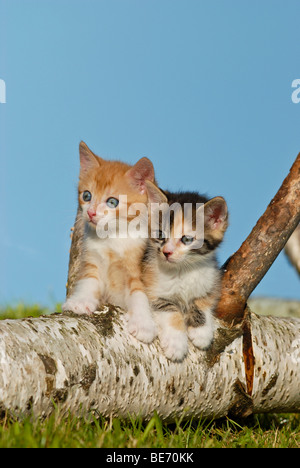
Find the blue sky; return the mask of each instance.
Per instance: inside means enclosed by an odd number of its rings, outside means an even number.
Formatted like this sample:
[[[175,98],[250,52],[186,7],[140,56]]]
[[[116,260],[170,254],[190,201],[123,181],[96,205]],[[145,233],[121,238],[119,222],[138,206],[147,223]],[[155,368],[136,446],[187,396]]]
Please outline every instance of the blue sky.
[[[300,150],[300,105],[292,102],[292,81],[300,78],[299,35],[300,4],[298,0],[252,0],[63,0],[0,0],[0,78],[6,82],[6,104],[0,104],[0,304],[14,303],[20,300],[29,303],[36,302],[51,306],[64,299],[70,242],[69,234],[76,212],[76,187],[79,168],[78,145],[82,139],[98,154],[107,159],[120,159],[133,163],[144,155],[153,161],[159,183],[164,188],[197,190],[210,196],[224,195],[230,209],[230,226],[219,254],[220,263],[237,250],[278,189]],[[282,253],[256,290],[254,294],[300,299],[299,280]]]

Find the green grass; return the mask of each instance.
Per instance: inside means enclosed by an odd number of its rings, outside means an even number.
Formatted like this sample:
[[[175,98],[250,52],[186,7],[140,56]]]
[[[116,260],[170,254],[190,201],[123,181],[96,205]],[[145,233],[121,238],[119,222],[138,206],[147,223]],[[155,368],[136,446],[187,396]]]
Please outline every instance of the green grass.
[[[0,308],[0,319],[20,319],[26,317],[37,317],[41,315],[49,314],[54,312],[61,312],[61,305],[59,304],[52,310],[47,309],[49,308],[42,307],[38,304],[29,305],[25,305],[20,303],[15,306],[8,306]]]
[[[277,415],[273,414],[263,415],[255,415],[243,420],[234,420],[227,418],[215,421],[209,420],[200,420],[178,421],[173,424],[166,424],[155,414],[149,422],[129,417],[126,421],[119,419],[106,420],[99,415],[90,414],[88,418],[80,418],[72,416],[63,416],[57,407],[53,414],[45,419],[35,419],[31,416],[21,420],[16,420],[6,414],[1,414],[0,427],[0,448],[30,447],[35,448],[102,448],[204,448],[272,448],[300,448],[300,414]],[[28,307],[20,305],[13,308],[8,307],[0,311],[0,318],[18,318],[49,313],[50,311],[37,305]],[[58,305],[56,311],[61,310]]]
[[[34,420],[29,417],[21,421],[15,421],[4,417],[0,425],[0,448],[14,448],[18,447],[31,448],[150,448],[268,448],[300,448],[300,421],[298,415],[255,415],[246,421],[240,422],[225,419],[214,421],[194,421],[182,422],[178,421],[171,425],[164,424],[156,414],[147,424],[138,419],[130,419],[126,421],[119,419],[108,420],[90,415],[88,419],[77,418],[73,416],[61,417],[58,410],[45,420]]]

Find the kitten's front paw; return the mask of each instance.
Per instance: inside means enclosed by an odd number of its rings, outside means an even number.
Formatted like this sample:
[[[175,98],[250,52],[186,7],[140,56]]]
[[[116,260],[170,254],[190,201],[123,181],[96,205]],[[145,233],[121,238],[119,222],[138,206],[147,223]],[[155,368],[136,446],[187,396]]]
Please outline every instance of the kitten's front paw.
[[[166,357],[172,361],[179,362],[183,361],[188,351],[188,341],[187,336],[185,332],[176,330],[172,331],[170,330],[165,334],[160,335],[160,343]]]
[[[207,349],[211,344],[213,340],[213,330],[214,329],[203,326],[199,326],[201,327],[188,327],[187,333],[189,338],[196,347],[202,349]]]
[[[64,312],[69,311],[70,311],[79,315],[88,314],[90,314],[96,311],[98,305],[98,301],[92,299],[88,300],[83,300],[67,299],[67,301],[62,305],[62,309]]]
[[[136,338],[140,341],[150,344],[154,340],[157,335],[157,331],[155,323],[151,317],[135,316],[130,316],[130,314],[126,314],[127,323],[127,327],[129,332]]]

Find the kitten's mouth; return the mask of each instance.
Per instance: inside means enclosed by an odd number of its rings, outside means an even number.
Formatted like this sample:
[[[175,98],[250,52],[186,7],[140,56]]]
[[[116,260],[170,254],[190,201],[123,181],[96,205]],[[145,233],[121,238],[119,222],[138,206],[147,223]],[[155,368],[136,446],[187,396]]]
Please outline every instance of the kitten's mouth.
[[[170,256],[169,257],[163,256],[164,259],[166,263],[170,263],[172,264],[176,263],[176,260]]]
[[[89,224],[92,224],[96,226],[98,221],[97,220],[93,218],[94,219],[89,219]]]

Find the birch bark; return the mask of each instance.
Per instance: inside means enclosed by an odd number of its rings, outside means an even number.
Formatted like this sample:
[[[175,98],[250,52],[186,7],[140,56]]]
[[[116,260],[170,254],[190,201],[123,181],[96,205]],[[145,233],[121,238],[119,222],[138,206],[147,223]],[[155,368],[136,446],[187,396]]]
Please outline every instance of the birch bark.
[[[95,411],[105,416],[117,416],[124,417],[135,414],[149,420],[155,409],[164,420],[169,421],[182,417],[220,417],[225,415],[246,416],[254,412],[294,412],[300,410],[300,355],[299,350],[300,320],[260,317],[247,310],[244,322],[231,328],[218,321],[214,345],[208,352],[198,351],[191,343],[188,357],[181,363],[172,363],[164,357],[156,340],[151,346],[143,344],[127,333],[123,312],[110,306],[90,317],[52,315],[34,319],[12,320],[2,321],[0,325],[0,413],[8,412],[18,416],[32,412],[37,416],[47,416],[53,411],[55,404],[59,404],[62,412],[80,414]],[[252,368],[253,378],[249,380],[249,343],[255,357],[255,363]]]

